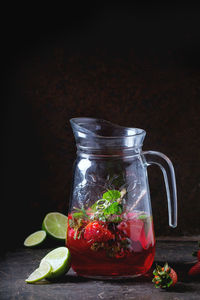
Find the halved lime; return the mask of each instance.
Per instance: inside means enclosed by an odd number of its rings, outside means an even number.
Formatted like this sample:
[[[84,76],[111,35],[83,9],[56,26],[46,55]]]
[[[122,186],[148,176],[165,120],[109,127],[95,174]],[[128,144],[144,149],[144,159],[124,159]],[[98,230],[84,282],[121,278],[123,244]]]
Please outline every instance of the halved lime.
[[[38,231],[37,231],[31,234],[26,238],[24,242],[24,246],[28,247],[32,247],[40,245],[45,239],[46,237],[46,231],[42,230]]]
[[[41,262],[39,268],[37,268],[34,272],[29,275],[29,276],[25,281],[28,283],[33,283],[41,280],[47,277],[51,272],[52,268],[50,264],[46,261],[42,261],[44,262]]]
[[[41,264],[45,261],[49,263],[52,267],[52,269],[50,273],[48,274],[47,278],[55,278],[59,277],[63,275],[70,269],[71,263],[71,256],[69,251],[68,248],[64,247],[59,247],[51,251],[41,260]]]
[[[67,226],[68,220],[67,216],[64,215],[58,212],[50,212],[52,213],[48,213],[45,217],[42,224],[42,229],[46,231],[49,235],[57,239],[64,240],[66,239]]]

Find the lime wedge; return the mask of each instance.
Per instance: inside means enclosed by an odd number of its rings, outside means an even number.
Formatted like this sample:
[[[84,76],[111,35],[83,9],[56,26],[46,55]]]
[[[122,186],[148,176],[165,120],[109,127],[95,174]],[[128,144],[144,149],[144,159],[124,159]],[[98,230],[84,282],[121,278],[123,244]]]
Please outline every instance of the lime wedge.
[[[51,272],[52,267],[51,266],[47,261],[42,261],[39,267],[40,268],[37,268],[34,272],[29,275],[29,276],[25,281],[28,283],[34,283],[43,279],[47,277]]]
[[[33,247],[39,245],[45,240],[46,236],[46,231],[42,230],[38,231],[37,231],[31,234],[26,238],[24,242],[24,246],[29,247]]]
[[[51,251],[41,260],[41,264],[44,262],[48,262],[52,267],[52,269],[50,273],[48,274],[47,278],[57,278],[63,275],[70,269],[71,263],[71,256],[69,251],[68,248],[64,247],[59,247]]]
[[[48,234],[56,239],[63,240],[67,239],[66,238],[67,226],[68,220],[67,216],[57,212],[50,212],[52,213],[48,213],[45,217],[42,224],[42,229],[46,231],[47,233]]]

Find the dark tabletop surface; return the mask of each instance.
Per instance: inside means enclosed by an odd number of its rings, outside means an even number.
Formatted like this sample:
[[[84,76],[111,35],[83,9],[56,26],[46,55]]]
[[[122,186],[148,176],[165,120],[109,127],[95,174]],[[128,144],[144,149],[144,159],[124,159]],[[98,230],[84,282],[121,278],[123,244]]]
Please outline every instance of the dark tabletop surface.
[[[187,273],[189,269],[194,263],[195,259],[191,254],[196,248],[197,242],[157,241],[155,261],[149,273],[144,277],[125,280],[105,280],[107,281],[87,279],[76,276],[72,269],[60,280],[56,282],[41,281],[36,284],[28,284],[24,281],[32,271],[37,268],[41,258],[52,248],[34,249],[26,249],[22,248],[9,251],[1,257],[0,264],[0,299],[21,299],[60,299],[111,299],[155,299],[172,299],[177,300],[186,299],[190,300],[195,299],[200,299],[200,278],[192,279],[188,277]],[[156,289],[151,281],[152,279],[151,274],[156,262],[163,264],[166,260],[177,272],[179,280],[176,286],[172,289],[168,291]]]

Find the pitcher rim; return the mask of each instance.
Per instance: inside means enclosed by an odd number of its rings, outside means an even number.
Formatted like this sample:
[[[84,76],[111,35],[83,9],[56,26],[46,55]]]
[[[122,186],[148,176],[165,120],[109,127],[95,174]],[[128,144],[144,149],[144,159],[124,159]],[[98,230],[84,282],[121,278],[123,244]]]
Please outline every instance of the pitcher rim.
[[[112,122],[101,118],[83,117],[74,117],[69,120],[72,125],[77,127],[76,129],[78,130],[78,128],[81,129],[82,132],[86,134],[92,134],[96,137],[104,139],[116,139],[125,138],[129,138],[137,136],[145,135],[146,133],[146,131],[144,129],[136,127],[129,127],[123,126],[113,123]],[[111,136],[105,136],[99,135],[83,127],[75,122],[76,121],[80,120],[78,121],[85,120],[97,120],[105,122],[116,127],[127,129],[131,130],[132,132],[133,130],[138,131],[132,134],[127,135]]]

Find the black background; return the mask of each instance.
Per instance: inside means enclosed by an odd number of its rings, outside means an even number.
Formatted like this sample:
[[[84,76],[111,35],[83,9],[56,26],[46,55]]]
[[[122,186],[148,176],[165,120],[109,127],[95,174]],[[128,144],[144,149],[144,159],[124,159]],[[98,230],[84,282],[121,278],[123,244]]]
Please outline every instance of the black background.
[[[144,148],[163,152],[168,155],[174,164],[177,180],[179,212],[179,226],[173,231],[168,228],[166,195],[160,171],[155,167],[148,168],[156,235],[188,235],[199,234],[200,223],[199,190],[200,186],[199,179],[199,154],[200,140],[199,136],[200,120],[200,8],[196,5],[155,3],[143,4],[78,4],[61,6],[55,5],[43,7],[30,3],[26,6],[8,7],[3,10],[1,44],[3,114],[2,119],[3,176],[2,219],[3,245],[9,248],[21,245],[26,235],[40,228],[42,220],[47,212],[54,211],[67,212],[71,181],[72,165],[75,158],[75,147],[69,121],[73,117],[83,116],[104,118],[120,125],[144,128],[147,132]]]

